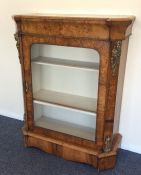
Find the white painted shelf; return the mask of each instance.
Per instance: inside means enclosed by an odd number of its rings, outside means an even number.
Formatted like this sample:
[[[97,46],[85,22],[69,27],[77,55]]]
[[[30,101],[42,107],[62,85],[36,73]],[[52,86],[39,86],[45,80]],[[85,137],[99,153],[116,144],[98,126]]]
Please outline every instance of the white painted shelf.
[[[82,138],[90,140],[95,141],[95,128],[91,128],[84,126],[75,124],[54,119],[43,116],[42,117],[35,121],[35,125],[41,127],[46,128],[51,130],[60,132],[71,135]]]
[[[33,58],[31,59],[32,63],[34,63],[44,65],[58,65],[71,67],[82,68],[96,70],[100,69],[99,68],[99,63],[93,62],[78,61],[74,60],[69,60],[57,58],[44,57],[38,56],[40,57]]]
[[[84,111],[92,112],[92,113],[96,112],[97,104],[97,99],[93,98],[91,98],[80,96],[59,92],[47,90],[44,90],[42,89],[37,92],[33,94],[33,98],[36,103],[44,102],[56,105],[58,105],[69,108],[76,109]]]

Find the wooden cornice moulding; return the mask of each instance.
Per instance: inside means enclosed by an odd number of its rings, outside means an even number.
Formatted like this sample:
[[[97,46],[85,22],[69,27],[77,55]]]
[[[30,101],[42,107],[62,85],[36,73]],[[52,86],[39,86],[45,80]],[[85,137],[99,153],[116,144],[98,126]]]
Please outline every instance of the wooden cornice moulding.
[[[23,35],[38,35],[64,37],[81,38],[79,37],[85,38],[89,38],[99,40],[123,40],[131,34],[132,26],[133,22],[136,18],[133,16],[89,16],[85,17],[80,15],[81,16],[66,16],[45,16],[35,15],[31,16],[23,15],[17,15],[13,17],[17,23],[20,27],[19,32]],[[36,33],[35,31],[36,28]]]

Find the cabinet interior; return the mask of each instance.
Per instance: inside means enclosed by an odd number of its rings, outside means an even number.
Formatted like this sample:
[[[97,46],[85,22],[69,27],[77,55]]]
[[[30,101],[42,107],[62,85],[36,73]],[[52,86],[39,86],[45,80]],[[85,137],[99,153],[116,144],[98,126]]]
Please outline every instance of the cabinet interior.
[[[98,89],[99,67],[99,55],[97,51],[93,49],[62,46],[49,45],[45,44],[33,44],[31,50],[31,57],[32,79],[33,92],[34,114],[34,121],[35,125],[41,127],[64,133],[78,137],[94,141],[95,139],[96,121],[97,99]]]

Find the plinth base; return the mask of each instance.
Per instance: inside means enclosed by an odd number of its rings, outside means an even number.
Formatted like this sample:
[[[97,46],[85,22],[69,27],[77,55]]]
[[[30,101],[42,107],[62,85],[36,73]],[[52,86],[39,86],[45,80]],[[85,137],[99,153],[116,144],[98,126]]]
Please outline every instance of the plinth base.
[[[86,148],[76,145],[70,144],[64,141],[58,140],[52,138],[46,137],[36,133],[30,131],[26,131],[23,127],[23,132],[25,140],[25,145],[28,147],[35,147],[40,149],[48,153],[54,154],[63,158],[67,160],[75,161],[89,164],[93,166],[99,170],[104,170],[114,168],[116,162],[116,158],[118,147],[122,138],[120,134],[115,134],[113,140],[112,149],[110,152],[106,153],[102,153],[102,151],[95,150],[91,148]]]

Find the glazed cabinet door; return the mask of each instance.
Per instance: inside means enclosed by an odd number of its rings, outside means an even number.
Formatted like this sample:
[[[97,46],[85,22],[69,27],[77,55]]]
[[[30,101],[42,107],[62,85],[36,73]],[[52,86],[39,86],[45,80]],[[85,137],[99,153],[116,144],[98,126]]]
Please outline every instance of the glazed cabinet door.
[[[23,45],[24,69],[25,93],[27,112],[26,124],[29,129],[40,128],[58,132],[64,134],[70,135],[76,139],[85,139],[94,143],[97,141],[102,145],[103,143],[104,121],[107,88],[106,90],[108,60],[108,56],[109,43],[104,42],[100,45],[94,42],[89,47],[84,44],[74,45],[76,44],[68,44],[63,43],[62,46],[55,42],[50,42],[47,37],[45,43],[45,38],[33,38],[30,36],[24,36],[22,40]]]
[[[96,50],[89,48],[74,47],[45,44],[31,44],[32,40],[27,37],[23,37],[23,49],[27,51],[23,53],[24,57],[25,87],[26,98],[27,106],[27,110],[28,116],[27,123],[30,129],[34,126],[43,128],[82,138],[88,140],[95,141],[96,127],[96,120],[97,106],[98,92],[99,70],[99,64],[100,60],[98,52]]]
[[[98,88],[99,66],[99,55],[94,49],[63,46],[44,44],[33,44],[31,48],[31,57],[32,77],[33,93],[34,115],[34,122],[35,126],[41,127],[63,133],[89,140],[95,141],[96,121],[97,100]]]

